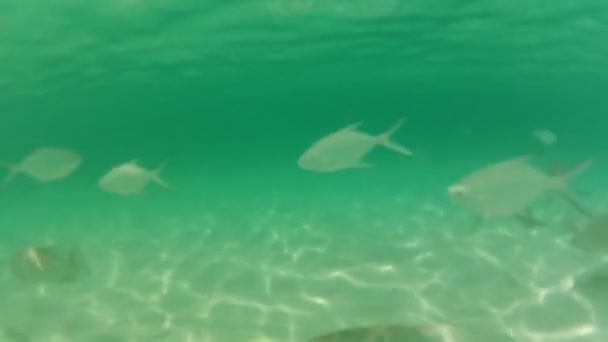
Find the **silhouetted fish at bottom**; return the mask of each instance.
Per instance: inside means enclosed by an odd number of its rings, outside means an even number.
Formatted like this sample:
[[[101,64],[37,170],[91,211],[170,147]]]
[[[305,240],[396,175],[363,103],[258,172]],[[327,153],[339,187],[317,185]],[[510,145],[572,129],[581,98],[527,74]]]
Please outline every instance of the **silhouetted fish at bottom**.
[[[71,283],[76,281],[85,276],[90,274],[88,266],[82,253],[78,246],[73,246],[66,250],[54,245],[49,246],[28,246],[18,251],[13,257],[10,264],[10,272],[17,278],[24,281],[36,283]]]
[[[384,324],[347,328],[328,333],[312,338],[307,342],[445,342],[449,341],[478,342],[515,342],[516,340],[507,332],[495,329],[485,324],[480,325],[476,324],[440,324],[430,323],[428,324]]]
[[[308,342],[436,342],[443,341],[441,330],[441,326],[423,326],[390,324],[392,325],[379,325],[364,327],[356,327],[344,329],[313,338]]]

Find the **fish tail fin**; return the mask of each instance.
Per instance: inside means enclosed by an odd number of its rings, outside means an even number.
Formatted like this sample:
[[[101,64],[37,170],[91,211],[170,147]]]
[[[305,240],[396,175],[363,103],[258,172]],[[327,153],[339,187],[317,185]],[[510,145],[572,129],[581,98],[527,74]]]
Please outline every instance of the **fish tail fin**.
[[[409,156],[413,154],[410,149],[407,148],[391,141],[392,137],[402,125],[405,121],[405,117],[402,117],[390,128],[386,131],[378,136],[381,145],[388,149],[401,154]]]
[[[564,172],[562,171],[562,172],[559,176],[564,182],[582,172],[585,170],[594,163],[595,159],[589,159],[579,164]],[[563,166],[562,169],[563,170]]]
[[[2,182],[2,187],[6,186],[10,183],[12,182],[15,177],[20,171],[17,165],[11,164],[6,162],[2,162],[0,165],[8,169],[9,171],[8,175],[5,178]]]
[[[595,160],[593,159],[589,159],[575,166],[559,175],[558,178],[560,182],[561,192],[562,197],[568,202],[575,208],[583,214],[589,217],[593,216],[592,212],[585,207],[577,198],[577,197],[570,189],[567,184],[568,180],[582,172],[592,165]]]
[[[167,190],[172,191],[174,190],[172,186],[171,186],[166,182],[162,179],[161,174],[168,162],[169,161],[165,160],[154,170],[152,172],[152,176],[153,181],[159,185]]]

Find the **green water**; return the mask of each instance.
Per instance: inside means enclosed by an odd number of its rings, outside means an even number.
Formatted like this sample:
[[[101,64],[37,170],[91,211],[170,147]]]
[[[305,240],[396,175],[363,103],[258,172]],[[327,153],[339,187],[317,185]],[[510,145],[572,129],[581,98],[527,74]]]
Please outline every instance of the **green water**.
[[[60,146],[76,150],[83,156],[83,165],[67,179],[40,185],[22,174],[0,192],[0,263],[5,271],[0,274],[0,341],[15,342],[21,333],[35,342],[210,341],[302,341],[332,331],[359,325],[436,323],[452,325],[456,342],[519,341],[606,341],[608,326],[607,288],[592,276],[606,264],[606,250],[598,255],[576,249],[568,239],[582,217],[561,201],[539,202],[533,209],[547,226],[531,230],[512,220],[495,220],[476,230],[468,212],[448,199],[447,187],[478,167],[544,148],[531,131],[550,128],[559,138],[539,163],[545,170],[551,159],[572,164],[596,156],[599,160],[571,183],[585,194],[581,200],[595,212],[607,210],[605,165],[608,70],[608,3],[597,1],[482,1],[312,0],[222,1],[156,0],[26,1],[6,0],[0,4],[0,162],[16,163],[37,147]],[[323,174],[299,170],[295,160],[318,138],[360,120],[363,131],[378,135],[402,117],[408,120],[392,139],[413,150],[411,159],[379,147],[365,158],[376,167]],[[81,245],[91,267],[91,276],[72,284],[34,285],[17,279],[7,270],[12,256],[23,246],[76,241]],[[149,169],[169,161],[161,176],[176,189],[171,193],[151,183],[140,196],[123,197],[101,191],[97,180],[113,167],[134,158]]]

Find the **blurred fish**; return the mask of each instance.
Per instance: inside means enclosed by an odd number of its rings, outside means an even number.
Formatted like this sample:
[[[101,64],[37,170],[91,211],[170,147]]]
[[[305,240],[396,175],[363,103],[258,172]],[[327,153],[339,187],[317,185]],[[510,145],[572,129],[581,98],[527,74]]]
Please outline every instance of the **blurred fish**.
[[[442,331],[442,326],[420,326],[396,325],[379,325],[364,327],[356,327],[344,329],[332,332],[313,338],[308,342],[437,342],[444,341]]]
[[[11,261],[10,268],[11,273],[17,278],[24,281],[36,283],[69,283],[77,281],[82,277],[90,274],[88,266],[79,246],[76,245],[66,250],[54,245],[37,247],[33,246],[25,247],[17,252],[13,257]]]
[[[81,155],[69,149],[48,147],[36,149],[18,164],[6,164],[10,171],[2,184],[4,186],[8,185],[14,178],[17,174],[22,173],[26,174],[31,177],[40,182],[47,182],[61,179],[67,177],[79,167],[82,161]]]
[[[408,149],[389,140],[403,123],[405,119],[401,118],[395,125],[385,132],[377,136],[373,136],[357,130],[361,123],[352,124],[320,139],[308,148],[299,158],[297,163],[300,168],[308,171],[325,172],[333,172],[345,169],[354,168],[372,167],[361,160],[375,147],[381,145],[393,151],[404,155],[411,156],[412,152]]]
[[[542,143],[545,145],[551,145],[557,142],[557,137],[555,133],[549,130],[545,129],[538,129],[533,131],[533,135]]]
[[[591,161],[586,162],[558,177],[548,175],[526,163],[531,156],[525,156],[504,161],[489,165],[473,172],[448,188],[448,194],[456,202],[484,216],[516,216],[521,214],[535,201],[542,195],[552,191],[559,193],[577,209],[586,215],[591,215],[589,211],[576,199],[567,186],[566,180],[590,166]]]
[[[312,338],[307,342],[445,342],[449,341],[478,342],[515,342],[515,339],[506,332],[500,329],[496,329],[487,324],[436,324],[430,323],[428,324],[383,324],[342,329]]]
[[[137,160],[132,160],[124,163],[113,168],[108,172],[99,180],[98,185],[105,191],[121,195],[126,195],[141,194],[143,190],[149,182],[154,182],[168,190],[174,189],[164,181],[160,176],[160,174],[166,165],[166,161],[154,170],[148,170],[140,166]]]

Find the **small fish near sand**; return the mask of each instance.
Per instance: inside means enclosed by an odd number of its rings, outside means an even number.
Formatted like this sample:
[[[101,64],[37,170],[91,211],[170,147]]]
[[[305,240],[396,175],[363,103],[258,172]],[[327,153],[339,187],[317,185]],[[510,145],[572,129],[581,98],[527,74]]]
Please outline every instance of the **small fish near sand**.
[[[592,161],[587,161],[559,176],[551,176],[528,164],[529,156],[524,156],[489,165],[473,172],[448,188],[448,194],[456,202],[464,207],[466,207],[483,216],[489,216],[516,217],[525,213],[526,209],[541,196],[549,192],[557,192],[584,215],[591,216],[590,212],[578,201],[567,186],[566,181],[575,175],[581,172],[591,165]]]
[[[17,164],[7,164],[9,173],[1,184],[5,186],[12,182],[16,175],[20,173],[25,174],[42,183],[63,179],[73,173],[82,163],[82,157],[76,152],[69,149],[50,147],[36,149]]]
[[[83,277],[90,274],[89,268],[79,246],[75,245],[68,249],[60,247],[56,245],[49,245],[47,246],[28,246],[18,251],[13,257],[10,264],[10,270],[13,276],[23,281],[42,284],[51,284],[49,283],[62,284],[75,282]]]
[[[390,140],[406,119],[402,118],[389,129],[383,133],[375,136],[359,131],[360,122],[352,124],[328,135],[320,139],[310,146],[299,158],[297,162],[298,166],[303,170],[327,173],[353,168],[373,167],[361,160],[375,147],[381,145],[388,149],[406,156],[411,156],[412,152],[408,149]]]
[[[107,192],[125,196],[142,194],[143,190],[149,182],[153,182],[159,185],[169,191],[173,191],[173,188],[162,179],[160,175],[167,163],[166,161],[152,171],[144,168],[138,164],[138,160],[132,160],[124,163],[113,168],[100,178],[98,184],[101,189]]]

